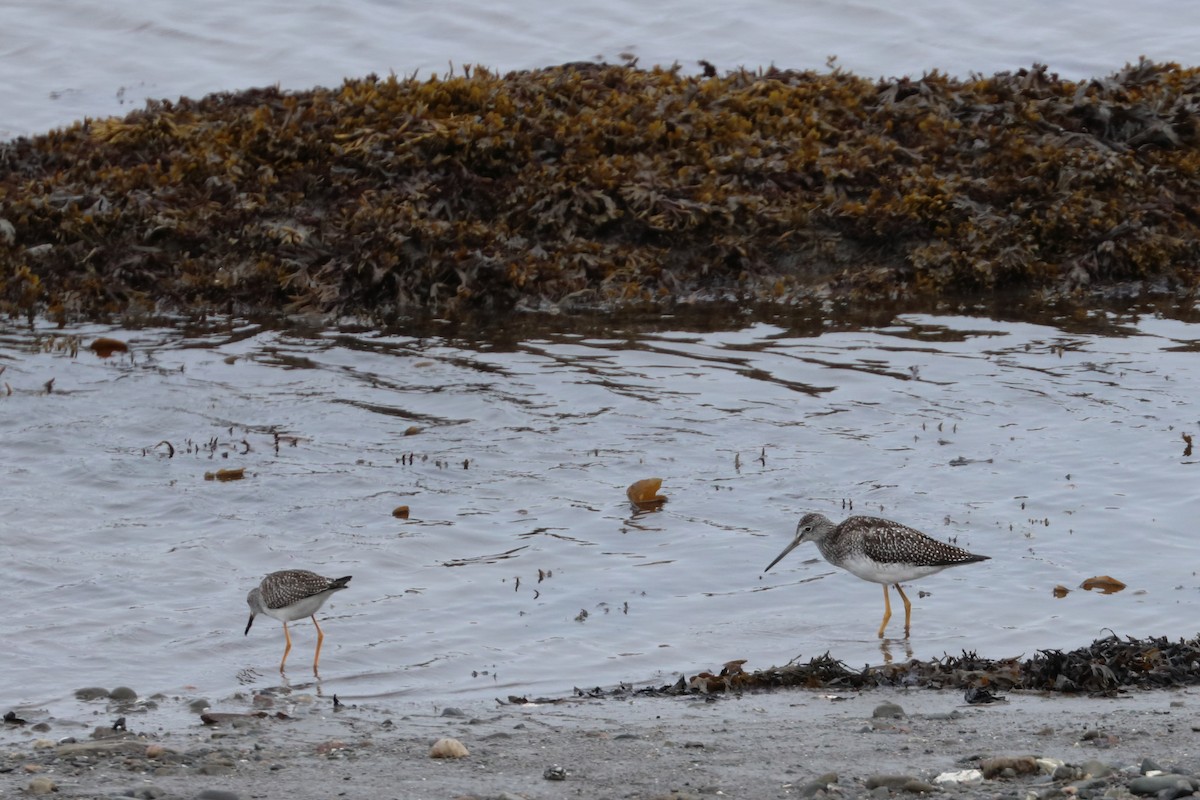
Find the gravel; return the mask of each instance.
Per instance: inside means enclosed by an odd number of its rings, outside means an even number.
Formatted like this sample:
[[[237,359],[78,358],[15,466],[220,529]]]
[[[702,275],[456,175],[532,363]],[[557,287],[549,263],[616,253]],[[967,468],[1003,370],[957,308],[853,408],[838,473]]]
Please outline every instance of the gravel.
[[[338,712],[324,699],[291,702],[286,694],[277,695],[273,713],[254,716],[254,698],[240,696],[214,702],[206,725],[183,698],[128,717],[125,731],[17,710],[27,724],[0,728],[0,796],[31,796],[222,800],[258,797],[319,798],[613,798],[868,798],[952,795],[957,798],[1017,797],[1026,800],[1153,797],[1171,800],[1200,791],[1200,762],[1193,729],[1200,727],[1196,702],[1189,690],[1141,691],[1106,699],[1010,692],[1007,703],[965,705],[960,692],[883,690],[841,693],[824,690],[781,690],[714,697],[565,698],[554,702],[515,704],[497,700],[458,703],[450,715],[431,702],[358,703],[343,696]],[[469,754],[458,758],[430,758],[431,746],[443,738],[460,741]]]

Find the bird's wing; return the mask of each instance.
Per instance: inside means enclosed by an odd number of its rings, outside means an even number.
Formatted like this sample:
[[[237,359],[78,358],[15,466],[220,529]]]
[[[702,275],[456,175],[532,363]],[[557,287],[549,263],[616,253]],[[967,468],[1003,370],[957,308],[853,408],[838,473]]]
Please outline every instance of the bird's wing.
[[[983,558],[958,547],[936,540],[917,530],[895,522],[886,521],[886,524],[873,529],[864,536],[864,552],[875,560],[884,563],[915,563],[930,566],[946,566],[977,561]]]

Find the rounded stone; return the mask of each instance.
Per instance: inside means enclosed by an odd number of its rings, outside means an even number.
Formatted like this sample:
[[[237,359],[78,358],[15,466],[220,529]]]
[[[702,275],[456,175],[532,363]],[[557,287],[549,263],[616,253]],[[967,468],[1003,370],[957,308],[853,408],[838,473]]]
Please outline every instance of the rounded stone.
[[[438,740],[432,747],[429,754],[430,758],[460,758],[468,756],[469,752],[465,746],[456,739],[447,737]]]
[[[902,707],[897,704],[889,702],[884,702],[876,707],[871,715],[875,718],[904,718],[906,715]]]
[[[196,794],[195,800],[240,800],[240,796],[234,792],[215,789],[205,789]]]
[[[50,778],[43,776],[37,776],[30,781],[27,787],[28,794],[37,795],[46,794],[57,791],[57,785]]]
[[[1136,778],[1130,781],[1127,787],[1131,793],[1139,795],[1155,795],[1162,797],[1166,794],[1177,797],[1192,793],[1197,785],[1197,780],[1184,775],[1174,774],[1165,774],[1156,776],[1144,776]]]

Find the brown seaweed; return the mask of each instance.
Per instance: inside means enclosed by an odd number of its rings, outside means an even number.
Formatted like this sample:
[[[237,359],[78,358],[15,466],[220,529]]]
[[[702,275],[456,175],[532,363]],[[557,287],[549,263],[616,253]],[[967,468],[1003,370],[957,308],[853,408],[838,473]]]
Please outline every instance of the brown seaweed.
[[[153,103],[123,118],[99,119],[0,145],[0,313],[68,319],[120,313],[315,313],[385,320],[420,312],[453,316],[475,311],[680,303],[700,300],[787,303],[816,299],[968,298],[1003,292],[1033,303],[1120,287],[1188,295],[1195,290],[1200,249],[1200,69],[1141,60],[1103,79],[1066,81],[1042,67],[960,79],[940,74],[872,82],[845,72],[765,70],[688,75],[677,69],[579,64],[501,75],[481,69],[426,79],[371,76],[301,93],[264,89]]]
[[[612,690],[594,689],[587,696],[624,696],[630,694],[692,695],[792,687],[840,690],[861,690],[885,686],[963,690],[975,687],[999,691],[1022,690],[1109,695],[1133,689],[1181,687],[1200,684],[1200,637],[1171,642],[1164,637],[1141,639],[1130,637],[1122,639],[1114,634],[1070,652],[1052,649],[1043,650],[1028,658],[985,659],[972,652],[925,661],[913,659],[906,662],[853,669],[826,653],[803,663],[746,672],[739,661],[736,669],[724,669],[718,674],[702,672],[690,678],[682,676],[673,684],[637,689],[624,685]]]

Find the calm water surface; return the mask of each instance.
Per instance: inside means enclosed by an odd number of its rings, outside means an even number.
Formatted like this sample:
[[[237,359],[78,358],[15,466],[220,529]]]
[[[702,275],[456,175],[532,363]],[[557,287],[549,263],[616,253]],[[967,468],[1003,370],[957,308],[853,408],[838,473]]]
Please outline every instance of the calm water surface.
[[[321,690],[349,700],[554,694],[620,682],[665,682],[742,657],[755,669],[829,652],[850,664],[880,663],[881,590],[829,566],[806,544],[764,577],[760,572],[789,540],[803,511],[881,513],[993,558],[914,583],[913,655],[926,658],[968,649],[993,658],[1080,646],[1106,634],[1194,636],[1198,606],[1195,468],[1181,435],[1197,435],[1199,326],[1146,317],[1106,336],[983,319],[906,316],[878,328],[810,335],[763,323],[716,333],[614,331],[606,337],[560,334],[507,345],[370,333],[272,331],[244,323],[198,331],[79,327],[0,330],[0,429],[6,612],[0,619],[6,674],[0,707],[70,708],[77,687],[128,685],[140,692],[225,699],[240,689],[276,686],[284,638],[277,622],[263,617],[246,638],[245,593],[269,570],[300,567],[355,579],[325,607]],[[661,477],[669,503],[658,513],[632,514],[624,488],[645,477]],[[295,622],[290,680],[306,685],[315,631]],[[62,347],[102,335],[127,340],[132,352],[106,359]],[[1129,587],[1108,597],[1074,588],[1098,573],[1112,575]],[[241,482],[205,481],[216,468],[246,468]],[[1075,589],[1062,600],[1050,595],[1058,584]],[[399,504],[411,507],[407,521],[391,516]]]

